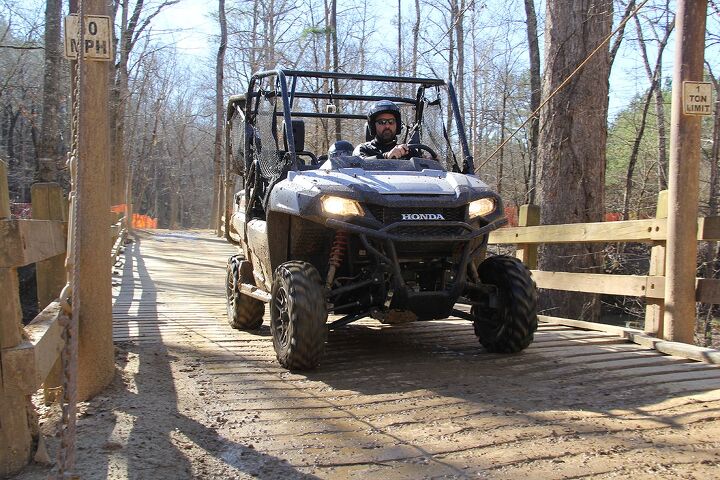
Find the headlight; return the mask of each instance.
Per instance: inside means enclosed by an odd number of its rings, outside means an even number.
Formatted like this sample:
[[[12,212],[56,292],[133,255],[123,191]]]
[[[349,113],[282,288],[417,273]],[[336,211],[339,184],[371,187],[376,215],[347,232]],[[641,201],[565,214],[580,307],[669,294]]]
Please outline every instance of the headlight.
[[[324,196],[321,201],[322,209],[324,213],[342,216],[363,216],[363,210],[361,206],[357,201],[340,197],[332,196]]]
[[[480,216],[485,216],[493,212],[496,207],[495,202],[493,198],[482,198],[469,203],[469,216],[471,219]]]

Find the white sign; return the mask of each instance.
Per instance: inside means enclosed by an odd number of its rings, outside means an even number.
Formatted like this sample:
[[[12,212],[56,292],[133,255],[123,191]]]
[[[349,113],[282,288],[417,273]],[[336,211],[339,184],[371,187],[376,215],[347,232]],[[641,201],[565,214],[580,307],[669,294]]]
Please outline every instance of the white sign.
[[[65,33],[65,57],[69,59],[76,59],[80,49],[84,52],[83,58],[87,60],[104,61],[111,61],[113,58],[113,51],[111,39],[111,22],[109,16],[102,16],[84,15],[84,22],[85,25],[83,47],[79,48],[79,42],[78,17],[75,13],[65,17],[64,21]]]
[[[709,82],[701,82],[683,81],[683,113],[686,115],[707,116],[712,115],[712,84]]]

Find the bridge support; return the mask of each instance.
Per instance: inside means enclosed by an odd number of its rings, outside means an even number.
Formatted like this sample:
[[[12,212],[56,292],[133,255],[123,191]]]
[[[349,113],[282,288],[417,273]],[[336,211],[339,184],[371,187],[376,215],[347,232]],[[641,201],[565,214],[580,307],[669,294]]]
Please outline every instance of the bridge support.
[[[54,300],[58,298],[62,289],[65,285],[67,280],[67,273],[65,267],[65,253],[36,263],[36,278],[38,302],[41,311]],[[62,188],[56,183],[34,183],[31,188],[32,214],[35,220],[56,220],[67,221],[67,202],[63,195]],[[57,400],[62,380],[61,362],[58,358],[50,373],[43,383],[45,402],[49,404]]]
[[[2,365],[4,349],[15,347],[22,342],[21,329],[22,313],[18,295],[19,289],[16,268],[0,266],[0,289],[3,293],[3,299],[0,303],[0,477],[4,477],[16,472],[30,461],[33,431],[36,427],[33,407],[28,397],[10,385],[9,372],[3,372]],[[0,221],[10,218],[10,213],[6,164],[0,159]],[[4,378],[3,373],[8,377]]]
[[[78,379],[77,399],[81,401],[96,395],[110,383],[114,374],[114,353],[112,339],[111,284],[111,267],[108,253],[111,248],[111,240],[107,227],[111,223],[110,202],[111,181],[110,176],[110,157],[109,100],[108,85],[109,69],[107,63],[85,59],[83,64],[82,81],[80,87],[78,185],[76,193],[79,207],[75,231],[75,241],[79,243],[78,256],[75,260],[80,277],[75,279],[75,287],[78,291],[80,315],[79,322]],[[109,15],[106,0],[83,0],[84,10],[86,15]]]
[[[683,81],[701,81],[703,77],[703,67],[707,0],[679,0],[677,4],[676,37],[678,41],[675,55],[672,93],[668,215],[668,229],[665,296],[665,309],[663,338],[667,340],[693,344],[696,313],[695,284],[697,245],[697,221],[699,190],[700,131],[701,117],[683,114]]]

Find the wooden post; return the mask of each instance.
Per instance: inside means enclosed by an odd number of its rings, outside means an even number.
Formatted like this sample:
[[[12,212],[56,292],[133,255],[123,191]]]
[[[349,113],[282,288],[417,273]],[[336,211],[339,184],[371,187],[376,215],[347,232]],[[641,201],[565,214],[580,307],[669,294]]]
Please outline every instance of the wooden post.
[[[646,298],[646,308],[644,330],[647,334],[661,338],[663,334],[664,300],[660,299]],[[666,242],[664,241],[653,242],[650,261],[648,276],[665,276]],[[656,219],[666,219],[668,216],[668,191],[664,190],[658,193],[656,212]]]
[[[540,206],[528,204],[520,206],[518,217],[518,226],[522,227],[527,226],[536,226],[540,225]],[[517,244],[516,257],[520,259],[531,270],[537,269],[537,256],[538,248],[537,244]]]
[[[78,399],[80,401],[90,398],[103,390],[112,380],[114,373],[114,354],[112,337],[110,241],[109,229],[110,195],[111,187],[109,154],[110,146],[108,77],[109,71],[107,63],[86,59],[82,62],[83,68],[80,90],[78,186],[77,197],[79,203],[75,242],[78,242],[79,252],[75,260],[80,273],[79,278],[74,279],[79,299]],[[83,0],[85,15],[109,15],[106,0]]]
[[[67,273],[65,267],[65,255],[63,254],[36,263],[36,279],[39,308],[41,310],[58,297],[67,280]],[[67,204],[63,195],[62,189],[57,183],[36,183],[31,186],[31,195],[33,219],[67,221]],[[60,358],[58,359],[43,384],[45,403],[50,404],[57,400],[60,390],[62,375]]]
[[[66,282],[65,259],[63,254],[44,261],[37,262],[37,290],[40,311],[58,297]],[[44,220],[67,220],[65,203],[61,187],[55,183],[35,183],[31,188],[32,209],[33,219]]]
[[[8,476],[16,472],[29,462],[31,454],[32,437],[31,432],[32,407],[25,395],[6,387],[6,379],[13,375],[13,371],[3,371],[0,367],[0,477]],[[3,349],[17,346],[22,341],[21,332],[22,311],[20,306],[18,278],[15,268],[0,268],[0,290],[3,294],[0,304],[0,366],[2,363]],[[0,221],[10,218],[7,176],[7,165],[0,159]]]
[[[665,309],[663,339],[692,344],[694,340],[694,327],[696,314],[695,295],[695,281],[697,245],[697,229],[699,178],[700,137],[701,117],[683,115],[683,81],[702,81],[703,72],[704,44],[707,0],[678,0],[676,19],[677,31],[676,35],[677,43],[674,61],[672,96],[668,214],[667,267],[665,290]]]

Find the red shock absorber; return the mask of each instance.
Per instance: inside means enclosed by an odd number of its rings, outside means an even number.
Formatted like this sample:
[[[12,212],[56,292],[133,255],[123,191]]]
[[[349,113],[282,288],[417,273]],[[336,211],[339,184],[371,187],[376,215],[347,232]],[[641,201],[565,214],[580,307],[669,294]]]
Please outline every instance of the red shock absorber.
[[[330,253],[328,273],[326,283],[326,288],[331,288],[336,271],[342,263],[346,250],[347,252],[348,238],[348,234],[344,231],[338,230],[335,234],[333,245]]]

